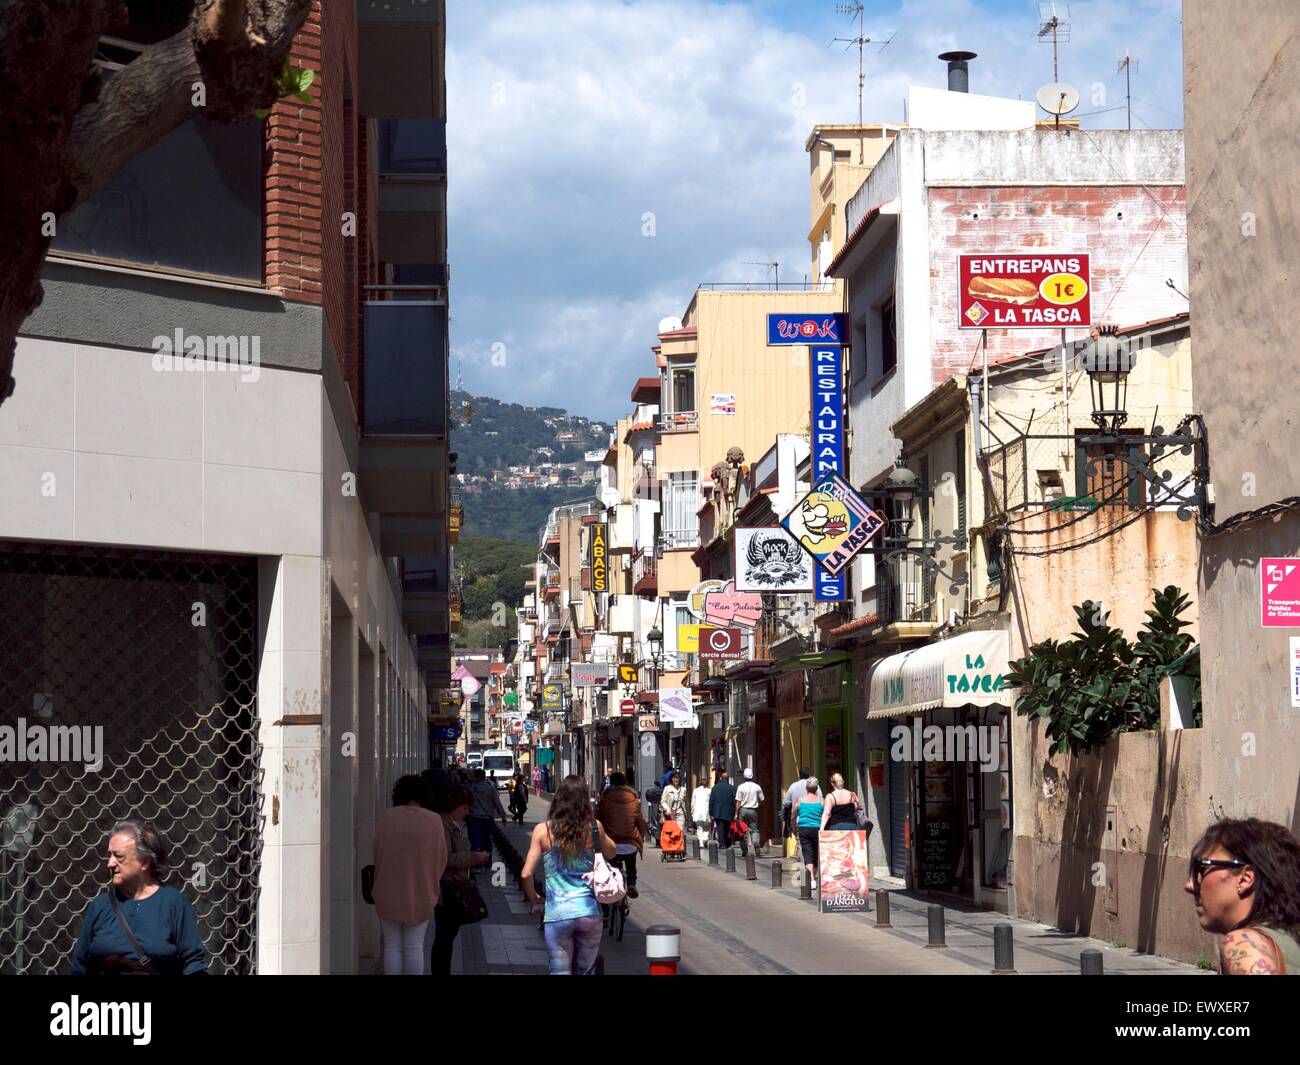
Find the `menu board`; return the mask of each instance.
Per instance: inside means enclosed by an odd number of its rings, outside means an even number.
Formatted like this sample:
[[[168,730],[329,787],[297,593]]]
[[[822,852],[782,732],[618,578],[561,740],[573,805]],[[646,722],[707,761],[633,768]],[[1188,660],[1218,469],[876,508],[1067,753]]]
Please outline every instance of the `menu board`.
[[[922,827],[920,844],[921,888],[948,888],[953,881],[954,827],[951,817],[926,819]]]

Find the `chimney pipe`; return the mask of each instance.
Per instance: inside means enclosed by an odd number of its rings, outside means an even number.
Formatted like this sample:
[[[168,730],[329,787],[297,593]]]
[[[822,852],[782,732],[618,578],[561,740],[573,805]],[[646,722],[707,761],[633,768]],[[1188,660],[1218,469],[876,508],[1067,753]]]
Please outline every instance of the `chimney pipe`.
[[[948,91],[968,93],[968,60],[975,59],[978,53],[957,50],[940,54],[937,58],[948,63]]]

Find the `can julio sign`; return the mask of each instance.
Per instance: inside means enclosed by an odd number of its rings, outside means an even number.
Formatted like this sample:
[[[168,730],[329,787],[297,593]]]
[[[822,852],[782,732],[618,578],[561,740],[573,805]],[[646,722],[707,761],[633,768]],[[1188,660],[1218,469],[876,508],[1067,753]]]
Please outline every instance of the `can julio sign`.
[[[608,525],[602,521],[589,526],[589,560],[591,571],[591,591],[598,593],[608,593]]]
[[[1091,324],[1091,293],[1090,256],[1086,254],[1052,254],[1022,252],[1012,253],[959,255],[959,327],[966,329],[992,329],[1086,326]]]

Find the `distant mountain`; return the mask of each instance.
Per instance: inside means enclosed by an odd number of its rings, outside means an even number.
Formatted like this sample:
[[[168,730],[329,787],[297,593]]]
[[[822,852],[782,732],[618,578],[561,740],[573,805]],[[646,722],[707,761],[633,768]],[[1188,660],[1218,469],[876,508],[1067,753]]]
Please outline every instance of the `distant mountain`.
[[[540,531],[553,506],[595,498],[599,462],[587,462],[587,453],[606,452],[612,424],[550,407],[532,407],[453,390],[451,448],[458,454],[457,469],[467,483],[460,484],[465,514],[464,535],[536,545]]]

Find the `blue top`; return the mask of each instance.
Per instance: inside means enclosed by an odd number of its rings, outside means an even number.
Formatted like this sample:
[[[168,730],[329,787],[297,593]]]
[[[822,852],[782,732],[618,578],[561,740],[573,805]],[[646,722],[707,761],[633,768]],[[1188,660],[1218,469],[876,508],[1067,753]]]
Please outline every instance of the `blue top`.
[[[797,806],[797,827],[804,828],[820,828],[823,809],[823,803],[819,801],[815,803],[809,802],[800,802]]]
[[[550,924],[585,917],[599,916],[601,912],[590,883],[582,878],[594,870],[594,850],[586,849],[573,861],[566,861],[557,848],[552,833],[551,846],[544,852],[543,861],[545,884],[544,923]]]
[[[143,900],[119,899],[123,917],[160,974],[166,975],[207,973],[206,950],[199,935],[195,913],[190,903],[181,892],[162,884],[155,893]],[[139,959],[113,912],[108,895],[106,890],[95,897],[84,911],[81,930],[75,946],[69,971],[71,975],[85,975],[94,969],[89,960],[117,954],[135,960]]]

